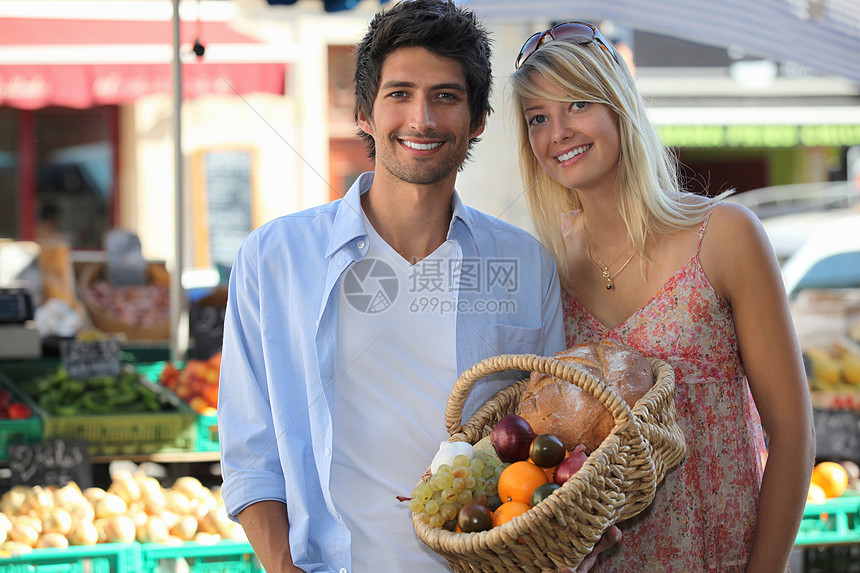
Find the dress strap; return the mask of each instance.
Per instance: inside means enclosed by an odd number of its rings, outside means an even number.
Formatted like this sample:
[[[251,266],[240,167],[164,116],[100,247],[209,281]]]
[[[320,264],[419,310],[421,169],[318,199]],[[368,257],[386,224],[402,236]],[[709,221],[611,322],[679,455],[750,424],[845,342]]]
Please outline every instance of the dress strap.
[[[697,247],[697,255],[698,255],[707,226],[711,214],[710,211],[703,221],[700,227],[698,232],[699,236]]]

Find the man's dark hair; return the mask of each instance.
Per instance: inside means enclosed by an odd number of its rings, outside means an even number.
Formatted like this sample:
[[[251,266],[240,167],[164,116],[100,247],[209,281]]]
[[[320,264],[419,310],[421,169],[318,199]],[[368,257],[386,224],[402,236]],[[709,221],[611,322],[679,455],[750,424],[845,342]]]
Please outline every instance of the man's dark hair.
[[[422,47],[441,57],[449,58],[458,62],[465,75],[472,130],[479,126],[484,116],[492,111],[489,101],[492,83],[490,35],[479,22],[473,12],[457,6],[450,0],[402,0],[389,9],[379,12],[370,23],[367,33],[357,47],[355,77],[355,104],[354,117],[357,122],[360,111],[366,118],[372,118],[373,104],[379,88],[383,63],[388,55],[399,48]],[[372,136],[360,130],[357,134],[366,142],[370,159],[375,158],[375,144]],[[480,138],[472,138],[469,143],[469,149]]]

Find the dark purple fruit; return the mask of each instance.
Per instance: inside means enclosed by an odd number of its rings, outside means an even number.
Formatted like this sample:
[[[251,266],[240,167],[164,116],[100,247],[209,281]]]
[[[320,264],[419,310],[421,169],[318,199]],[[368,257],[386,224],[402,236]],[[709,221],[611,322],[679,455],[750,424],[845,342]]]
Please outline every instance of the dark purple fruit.
[[[488,530],[492,527],[492,515],[490,510],[486,506],[471,502],[464,505],[460,510],[458,516],[458,524],[461,530],[466,533]]]
[[[555,466],[565,458],[565,449],[560,439],[553,435],[549,434],[541,434],[534,438],[531,443],[529,451],[529,458],[538,466],[547,468]]]

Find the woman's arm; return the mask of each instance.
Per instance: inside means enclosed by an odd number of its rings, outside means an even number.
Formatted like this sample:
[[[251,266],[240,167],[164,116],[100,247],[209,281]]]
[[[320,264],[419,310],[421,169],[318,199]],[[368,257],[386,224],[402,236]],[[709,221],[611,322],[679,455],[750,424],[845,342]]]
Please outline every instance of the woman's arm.
[[[768,456],[760,494],[755,535],[747,572],[785,571],[792,551],[808,492],[815,451],[811,403],[801,355],[780,271],[770,243],[757,217],[747,209],[736,205],[722,204],[715,208],[701,252],[702,266],[714,287],[731,305],[743,363],[768,442]]]
[[[238,514],[239,521],[261,564],[267,573],[302,573],[300,569],[293,564],[289,544],[289,524],[286,509],[286,505],[278,501],[262,501],[250,505]]]

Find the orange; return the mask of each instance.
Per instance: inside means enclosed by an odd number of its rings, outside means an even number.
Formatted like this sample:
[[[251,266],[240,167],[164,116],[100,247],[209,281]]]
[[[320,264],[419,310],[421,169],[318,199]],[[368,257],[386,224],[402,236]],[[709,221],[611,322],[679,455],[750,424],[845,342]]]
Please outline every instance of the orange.
[[[499,477],[498,486],[498,494],[502,502],[517,501],[529,505],[532,494],[537,487],[549,481],[543,469],[534,464],[527,461],[518,461],[511,464],[504,469]]]
[[[510,501],[502,504],[493,512],[492,521],[493,527],[499,526],[509,521],[515,517],[528,511],[530,507],[528,504],[516,501]]]
[[[807,497],[807,503],[824,503],[826,500],[826,494],[822,488],[818,485],[811,482]]]
[[[849,477],[847,472],[843,466],[835,462],[824,461],[817,464],[814,468],[812,474],[811,483],[820,486],[828,498],[839,497],[844,493],[847,488]]]
[[[549,467],[540,467],[546,476],[549,481],[553,481],[553,476],[556,466]],[[527,461],[535,465],[533,461],[532,461],[530,457]],[[536,466],[539,467],[541,466]]]

